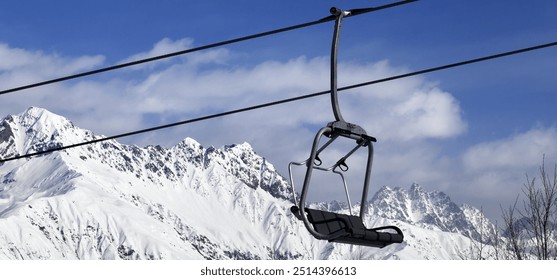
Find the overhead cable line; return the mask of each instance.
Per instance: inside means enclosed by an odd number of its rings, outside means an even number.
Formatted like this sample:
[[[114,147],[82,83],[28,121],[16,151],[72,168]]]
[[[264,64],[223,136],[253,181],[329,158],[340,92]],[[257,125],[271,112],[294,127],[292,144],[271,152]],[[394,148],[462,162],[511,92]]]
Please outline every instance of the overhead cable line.
[[[334,16],[329,16],[318,20],[291,26],[255,34],[237,38],[210,44],[202,46],[184,50],[147,58],[124,63],[76,74],[30,84],[0,91],[0,95],[6,94],[47,85],[60,82],[97,74],[124,68],[177,56],[204,50],[258,38],[285,32],[303,28],[336,20]],[[373,12],[406,4],[417,1],[419,0],[409,0],[405,1],[401,1],[376,7],[361,9],[354,9],[350,16],[354,16],[366,13]]]
[[[4,159],[0,159],[0,163],[11,161],[19,159],[28,158],[68,149],[126,137],[164,129],[226,116],[249,111],[278,105],[315,97],[322,95],[329,94],[331,90],[327,90],[305,95],[275,101],[228,111],[204,116],[168,124],[134,131],[92,140],[74,144],[12,157]],[[480,62],[509,56],[533,51],[551,47],[557,46],[557,41],[549,43],[510,51],[458,62],[441,66],[429,68],[417,71],[366,82],[351,85],[338,88],[338,92],[356,88],[419,75],[433,72]]]
[[[393,76],[381,79],[352,85],[337,89],[339,90],[346,90],[370,85],[389,81],[404,78],[428,73],[458,67],[480,62],[514,55],[537,50],[552,47],[557,46],[557,41],[553,42],[534,46],[501,53],[458,62],[441,66],[425,69],[418,71],[412,72],[405,74]]]

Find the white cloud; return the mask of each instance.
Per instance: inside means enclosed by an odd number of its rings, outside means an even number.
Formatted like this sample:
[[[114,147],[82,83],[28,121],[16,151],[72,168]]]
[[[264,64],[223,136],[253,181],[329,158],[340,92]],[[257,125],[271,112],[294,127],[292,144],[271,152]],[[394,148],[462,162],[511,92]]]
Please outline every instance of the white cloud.
[[[454,166],[451,170],[455,179],[452,183],[451,192],[460,197],[464,201],[469,202],[474,201],[478,207],[483,206],[484,210],[493,218],[500,219],[500,206],[505,208],[513,203],[517,196],[521,193],[521,189],[526,182],[526,174],[531,178],[539,176],[539,169],[545,156],[546,167],[550,167],[549,172],[557,161],[557,130],[553,128],[545,128],[537,127],[505,138],[477,144],[466,149],[458,161],[454,160]]]
[[[100,66],[104,61],[104,56],[99,55],[93,56],[66,57],[55,54],[46,54],[40,51],[31,51],[18,48],[13,48],[4,43],[0,43],[0,85],[5,89],[26,85],[28,83],[33,83],[66,75],[73,74]]]
[[[69,95],[78,96],[82,103],[89,102],[88,111],[103,111],[107,108],[137,116],[147,113],[154,114],[170,114],[176,116],[189,116],[233,109],[328,89],[329,61],[327,57],[312,58],[300,57],[285,62],[275,61],[266,61],[251,67],[238,67],[225,65],[232,55],[224,48],[189,55],[162,68],[153,70],[147,77],[125,82],[117,79],[102,83],[82,82],[71,88]],[[420,139],[453,137],[466,131],[466,123],[462,120],[458,102],[449,94],[418,78],[411,78],[384,85],[362,88],[340,93],[341,108],[347,120],[361,125],[373,134],[386,140],[405,141]],[[328,97],[324,97],[310,102],[319,106],[296,103],[288,104],[288,115],[279,110],[276,117],[267,118],[265,125],[280,124],[297,125],[301,124],[321,126],[332,119]],[[360,82],[391,75],[401,71],[390,66],[386,60],[375,63],[341,63],[339,71],[339,83],[345,84]],[[130,57],[134,59],[158,55],[191,47],[192,39],[171,40],[163,39],[150,50]],[[252,128],[261,118],[253,119],[254,124],[243,123]],[[78,64],[84,58],[79,58],[68,64]]]
[[[427,92],[415,92],[405,101],[395,106],[392,112],[396,119],[402,119],[401,134],[398,136],[406,140],[411,140],[417,138],[429,137],[434,138],[443,138],[458,135],[465,131],[467,125],[461,118],[460,108],[457,102],[450,94],[435,88]]]
[[[154,44],[151,50],[133,55],[117,63],[119,64],[151,58],[187,50],[194,48],[194,40],[190,38],[185,38],[174,41],[168,38],[163,38],[163,39]],[[228,55],[228,51],[225,49],[215,49],[202,52],[191,53],[186,55],[175,56],[172,58],[176,59],[176,58],[187,61],[188,65],[193,65],[195,66],[206,63],[222,63]],[[134,66],[131,69],[137,70],[146,68],[151,69],[160,64],[167,64],[174,62],[174,60],[169,58],[159,60]]]
[[[514,199],[517,192],[512,190],[517,190],[525,183],[526,174],[532,178],[539,175],[538,171],[544,157],[549,164],[557,162],[557,132],[555,128],[534,128],[528,131],[514,135],[510,137],[489,142],[478,144],[467,149],[462,156],[462,173],[469,179],[467,183],[475,188],[468,187],[470,191],[479,193],[494,198],[498,197],[505,200]]]
[[[550,157],[557,156],[557,131],[553,128],[535,128],[526,132],[514,135],[508,138],[486,143],[482,143],[469,148],[463,156],[463,163],[465,168],[469,171],[474,172],[482,170],[506,170],[536,166],[540,165],[543,155]]]
[[[193,40],[188,38],[180,39],[182,40],[173,41],[168,38],[164,38],[158,42],[153,45],[152,49],[146,52],[135,54],[129,57],[118,63],[118,64],[123,63],[149,58],[179,51],[191,48],[193,45]]]

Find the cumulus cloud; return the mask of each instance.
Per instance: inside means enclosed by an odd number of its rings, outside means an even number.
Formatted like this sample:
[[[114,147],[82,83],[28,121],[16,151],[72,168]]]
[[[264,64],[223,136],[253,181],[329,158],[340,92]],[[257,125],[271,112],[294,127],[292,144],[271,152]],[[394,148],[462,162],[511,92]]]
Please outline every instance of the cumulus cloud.
[[[285,61],[264,61],[256,65],[238,67],[225,65],[232,55],[224,48],[189,55],[162,68],[153,69],[147,76],[140,76],[125,81],[115,78],[99,82],[84,80],[69,86],[56,88],[64,97],[74,102],[75,111],[67,107],[59,108],[80,118],[79,112],[86,111],[94,115],[107,116],[104,111],[108,109],[118,112],[125,112],[130,117],[148,114],[168,114],[178,117],[232,109],[328,89],[329,61],[327,57],[306,58],[300,57]],[[461,116],[459,105],[451,95],[416,77],[393,83],[343,92],[340,97],[342,110],[348,119],[380,134],[382,138],[403,141],[432,138],[444,138],[458,135],[465,131],[466,125]],[[103,62],[103,56],[69,58],[56,55],[10,48],[6,45],[0,45],[0,57],[10,57],[1,67],[8,70],[10,75],[1,75],[3,79],[17,80],[21,83],[23,79],[13,79],[14,76],[29,76],[28,81],[33,78],[38,80],[47,75],[59,75],[93,67]],[[392,68],[386,60],[375,63],[341,63],[339,71],[339,83],[348,84],[393,75],[401,70]],[[321,125],[331,120],[330,106],[324,101],[320,107],[292,104],[287,110],[294,113],[271,119],[266,122],[314,125]],[[125,62],[190,48],[194,41],[187,38],[174,41],[166,38],[154,44],[152,49],[129,57]],[[68,104],[46,102],[48,106],[61,107]],[[29,100],[20,100],[24,103]]]
[[[461,118],[460,108],[455,99],[448,93],[435,88],[428,92],[415,92],[405,101],[394,106],[392,113],[398,119],[403,119],[400,137],[406,140],[423,137],[442,138],[458,135],[466,130],[466,124]]]
[[[67,57],[56,54],[47,54],[41,51],[34,51],[17,48],[13,48],[4,43],[0,43],[0,83],[4,89],[20,86],[31,83],[84,71],[97,67],[103,64],[105,59],[103,55],[72,57]]]
[[[189,38],[186,38],[174,41],[168,38],[165,38],[154,44],[151,50],[133,55],[122,61],[125,62],[134,61],[162,55],[175,52],[180,51],[191,48],[193,45],[193,40]]]
[[[512,204],[526,182],[526,176],[533,178],[539,176],[539,169],[544,159],[550,170],[557,161],[557,130],[553,127],[546,128],[536,127],[526,131],[520,132],[508,137],[476,144],[464,150],[459,160],[454,160],[455,167],[451,169],[455,179],[452,183],[451,191],[465,201],[473,201],[482,206],[486,212],[496,219],[500,218],[500,206],[506,207]]]
[[[214,49],[203,52],[197,52],[186,55],[174,56],[175,57],[158,60],[144,64],[139,64],[130,68],[135,70],[148,68],[152,70],[154,67],[163,64],[167,64],[174,63],[176,59],[186,61],[189,66],[196,66],[207,63],[223,63],[228,55],[228,51],[225,49]],[[187,50],[194,48],[194,40],[190,38],[186,38],[175,40],[168,38],[163,38],[163,39],[154,44],[152,48],[148,51],[132,55],[116,64],[121,64],[151,58]]]
[[[508,200],[515,197],[518,189],[523,185],[526,174],[531,177],[538,176],[538,170],[544,158],[549,162],[557,162],[557,130],[554,128],[540,128],[538,127],[506,138],[478,144],[467,149],[463,154],[461,159],[462,165],[462,173],[468,180],[468,185],[475,188],[467,188],[471,191],[495,198],[495,197],[504,198]]]
[[[507,138],[491,142],[483,143],[474,146],[468,149],[463,157],[463,163],[465,168],[470,171],[487,170],[495,170],[500,169],[505,170],[536,166],[540,164],[543,155],[553,156],[557,156],[557,131],[553,128],[535,128],[526,132],[517,134]]]

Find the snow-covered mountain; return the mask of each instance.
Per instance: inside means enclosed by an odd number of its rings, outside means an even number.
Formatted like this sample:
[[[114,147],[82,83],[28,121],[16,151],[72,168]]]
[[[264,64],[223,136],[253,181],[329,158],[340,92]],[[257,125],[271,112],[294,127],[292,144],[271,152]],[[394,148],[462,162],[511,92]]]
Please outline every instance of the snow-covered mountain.
[[[479,210],[469,206],[457,206],[442,192],[427,192],[416,183],[408,189],[383,187],[372,198],[365,223],[369,226],[398,225],[405,232],[405,242],[388,246],[382,249],[331,243],[315,240],[289,211],[292,195],[287,182],[264,157],[257,155],[248,143],[217,148],[205,148],[193,139],[187,138],[171,148],[156,146],[140,147],[121,144],[113,140],[75,148],[31,158],[0,163],[0,259],[453,259],[463,257],[480,230],[485,233],[492,229]],[[21,114],[8,116],[0,122],[0,159],[95,139],[101,137],[73,125],[69,120],[40,108],[30,108]],[[319,207],[346,210],[342,203],[319,203]]]

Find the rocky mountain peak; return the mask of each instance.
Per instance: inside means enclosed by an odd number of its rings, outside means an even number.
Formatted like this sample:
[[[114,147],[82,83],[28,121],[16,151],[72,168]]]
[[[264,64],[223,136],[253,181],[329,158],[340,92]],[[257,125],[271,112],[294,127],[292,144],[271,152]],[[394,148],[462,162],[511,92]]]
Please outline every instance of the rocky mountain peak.
[[[411,224],[430,229],[443,231],[460,233],[466,236],[475,237],[480,230],[478,220],[479,211],[474,211],[467,205],[460,206],[453,202],[448,195],[440,191],[427,191],[420,185],[413,183],[408,190],[405,188],[384,186],[376,193],[370,201],[370,211],[371,215],[375,215],[405,222]],[[487,231],[484,227],[481,231],[485,232]]]
[[[64,145],[71,144],[91,139],[94,135],[89,131],[80,129],[74,126],[72,122],[65,118],[41,108],[31,107],[25,111],[17,115],[9,115],[0,122],[0,156],[7,157],[54,148]]]

